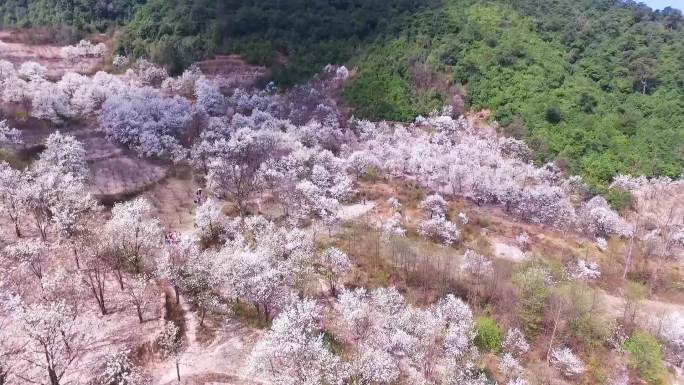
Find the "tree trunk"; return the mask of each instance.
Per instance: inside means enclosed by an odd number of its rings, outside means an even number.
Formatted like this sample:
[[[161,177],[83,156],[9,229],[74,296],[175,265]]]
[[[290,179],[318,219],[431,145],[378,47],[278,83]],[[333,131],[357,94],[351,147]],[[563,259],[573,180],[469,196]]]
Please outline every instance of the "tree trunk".
[[[60,382],[58,377],[54,369],[50,367],[47,368],[50,382],[51,385],[60,385]]]
[[[631,261],[634,239],[634,234],[631,235],[629,245],[628,252],[625,259],[625,264],[622,276],[623,281],[625,279],[628,273]]]
[[[14,225],[15,233],[17,237],[18,238],[22,238],[22,235],[18,225],[18,222],[16,221],[15,220]]]
[[[179,363],[177,360],[175,363],[176,369],[177,379],[180,383],[181,380],[179,368]]]
[[[80,263],[77,249],[75,248],[77,247],[73,247],[73,251],[76,265],[77,269],[81,270],[80,269]]]
[[[140,324],[144,323],[144,321],[141,306],[138,304],[136,304],[136,310],[139,321]]]
[[[329,276],[330,294],[331,296],[336,297],[336,289],[332,273],[330,277]]]
[[[91,286],[92,291],[102,315],[106,315],[107,313],[106,305],[105,301],[104,292],[102,288],[96,288]],[[92,286],[95,283],[91,283]]]
[[[551,337],[549,344],[549,347],[547,351],[546,360],[547,364],[551,363],[550,362],[550,356],[554,341],[557,330],[557,328],[561,313],[562,309],[562,304],[559,304],[558,311],[555,317],[554,318],[554,325]]]
[[[119,284],[121,292],[122,291],[126,290],[125,289],[124,285],[123,276],[120,268],[116,268],[115,270],[114,268],[115,274],[115,275]]]

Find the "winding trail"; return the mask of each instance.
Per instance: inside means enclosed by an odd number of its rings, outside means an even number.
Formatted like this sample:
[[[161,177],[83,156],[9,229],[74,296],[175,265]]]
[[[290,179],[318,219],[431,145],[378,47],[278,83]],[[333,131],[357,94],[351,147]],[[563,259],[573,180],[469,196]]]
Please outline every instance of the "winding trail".
[[[217,337],[207,346],[199,342],[198,335],[200,328],[200,321],[185,298],[181,296],[181,306],[184,312],[184,318],[186,329],[186,347],[180,362],[181,385],[210,385],[227,384],[234,385],[243,384],[247,385],[269,384],[252,376],[246,370],[249,353],[261,332],[242,325],[236,320],[228,319],[217,329]],[[152,368],[153,383],[163,385],[178,384],[174,364],[170,361],[164,361]]]

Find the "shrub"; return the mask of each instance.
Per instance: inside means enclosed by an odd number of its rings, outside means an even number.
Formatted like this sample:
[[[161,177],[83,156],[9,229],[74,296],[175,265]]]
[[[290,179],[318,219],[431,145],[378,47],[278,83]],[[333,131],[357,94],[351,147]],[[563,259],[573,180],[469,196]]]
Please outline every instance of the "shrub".
[[[637,331],[623,344],[623,348],[629,353],[629,362],[632,367],[637,370],[641,378],[650,384],[657,385],[663,383],[663,376],[664,368],[662,360],[662,348],[659,342],[652,336],[645,332]]]
[[[519,306],[518,314],[520,318],[523,328],[527,336],[533,336],[537,335],[544,317],[544,308],[545,302],[549,294],[549,287],[548,283],[550,279],[549,272],[542,268],[533,266],[517,273],[514,277],[513,281],[519,290],[519,294],[518,298]]]
[[[503,333],[501,329],[497,324],[495,320],[490,317],[481,317],[476,320],[476,336],[474,342],[481,351],[492,352],[497,353],[500,349],[503,336]]]
[[[558,107],[554,106],[551,106],[546,109],[545,117],[546,121],[552,124],[559,124],[562,119],[562,114]]]

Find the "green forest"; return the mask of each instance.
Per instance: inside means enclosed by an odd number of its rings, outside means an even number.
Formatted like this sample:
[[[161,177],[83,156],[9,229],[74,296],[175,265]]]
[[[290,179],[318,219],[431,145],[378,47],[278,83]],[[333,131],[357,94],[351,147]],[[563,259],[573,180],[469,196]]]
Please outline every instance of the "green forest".
[[[421,0],[105,0],[7,0],[0,7],[2,27],[66,24],[87,31],[103,30],[112,25],[123,25],[117,47],[119,53],[147,57],[167,65],[171,73],[179,73],[192,62],[219,53],[241,53],[251,62],[273,67],[273,80],[285,86],[303,81],[329,63],[345,63],[359,70],[342,95],[357,117],[409,121],[448,102],[456,92],[470,109],[489,109],[504,133],[525,139],[535,153],[538,163],[555,159],[567,172],[582,175],[597,192],[603,192],[614,175],[621,173],[678,176],[684,171],[684,19],[678,10],[656,11],[630,0]]]
[[[400,34],[377,42],[367,55],[357,60],[359,75],[346,90],[347,99],[361,115],[376,118],[406,120],[429,109],[437,87],[415,87],[417,79],[431,78],[421,73],[427,70],[448,75],[451,83],[464,86],[471,109],[489,108],[506,133],[526,139],[537,155],[537,161],[556,160],[570,172],[581,174],[595,187],[602,187],[617,173],[678,176],[682,173],[684,162],[684,31],[681,12],[670,9],[656,13],[644,6],[625,2],[590,0],[560,0],[540,2],[533,0],[497,1],[447,0],[442,7],[424,12],[403,29]]]
[[[55,27],[67,26],[74,27],[77,32],[86,32],[105,31],[109,26],[122,23],[131,18],[140,6],[145,3],[145,0],[1,0],[0,5],[0,27],[5,28],[17,27],[22,28],[48,26]]]

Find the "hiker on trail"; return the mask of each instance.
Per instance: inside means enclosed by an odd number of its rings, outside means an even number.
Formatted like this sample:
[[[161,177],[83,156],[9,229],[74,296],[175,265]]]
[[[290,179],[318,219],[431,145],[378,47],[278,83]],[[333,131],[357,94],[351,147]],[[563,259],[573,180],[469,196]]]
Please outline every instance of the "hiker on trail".
[[[202,188],[198,188],[196,191],[195,196],[193,200],[193,203],[196,205],[202,204],[203,192]]]

